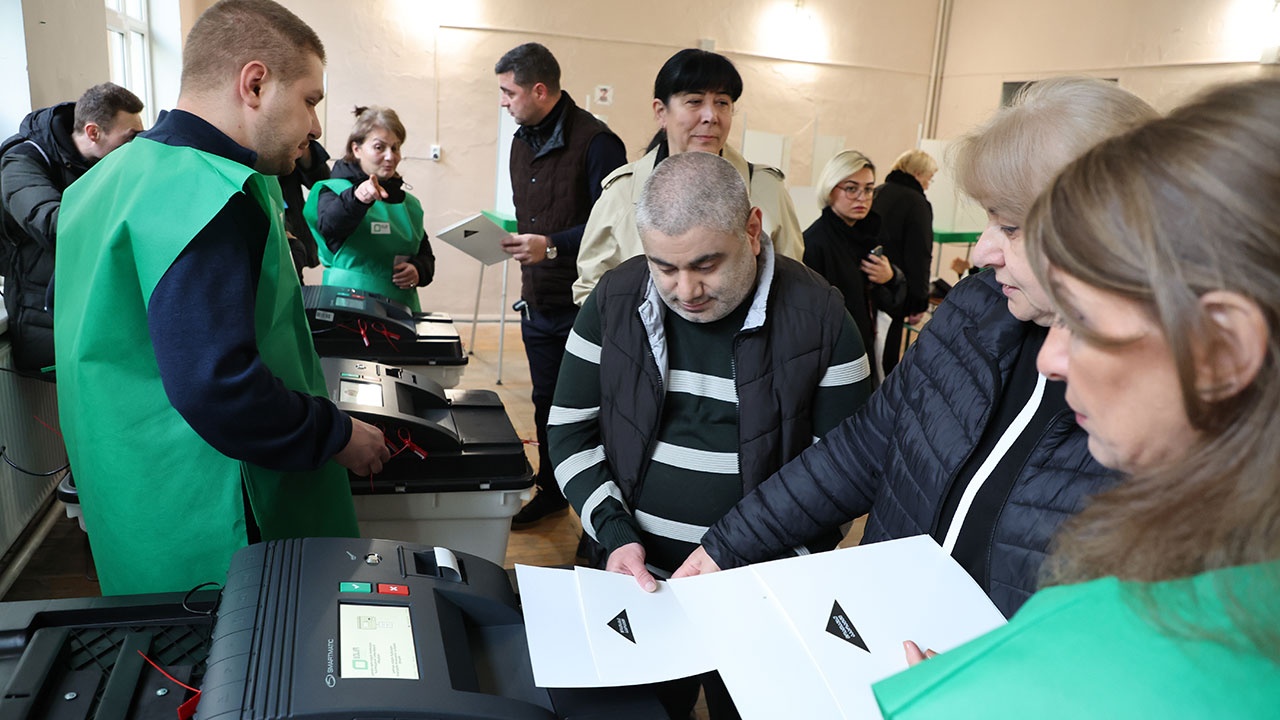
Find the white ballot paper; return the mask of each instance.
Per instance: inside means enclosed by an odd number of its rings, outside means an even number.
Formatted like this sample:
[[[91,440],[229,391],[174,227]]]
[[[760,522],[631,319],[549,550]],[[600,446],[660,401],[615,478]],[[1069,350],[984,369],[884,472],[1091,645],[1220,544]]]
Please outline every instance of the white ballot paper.
[[[715,669],[710,656],[700,650],[695,653],[671,652],[688,644],[690,635],[695,632],[670,587],[663,583],[655,593],[645,593],[630,576],[584,568],[570,570],[516,565],[526,624],[526,631],[536,683],[542,687],[592,687],[640,684],[700,674]]]
[[[744,718],[879,718],[870,684],[906,668],[902,641],[912,639],[924,647],[944,652],[1005,623],[1004,618],[969,575],[927,535],[886,542],[769,562],[713,574],[664,582],[652,596],[643,592],[631,577],[613,574],[630,586],[595,581],[605,573],[578,568],[574,571],[517,566],[535,680],[543,687],[633,684],[666,680],[718,669]],[[654,643],[642,651],[607,636],[620,633],[607,624],[625,609],[629,632]]]
[[[511,235],[483,214],[476,214],[438,232],[436,236],[486,265],[496,264],[512,257],[502,249],[501,242]]]

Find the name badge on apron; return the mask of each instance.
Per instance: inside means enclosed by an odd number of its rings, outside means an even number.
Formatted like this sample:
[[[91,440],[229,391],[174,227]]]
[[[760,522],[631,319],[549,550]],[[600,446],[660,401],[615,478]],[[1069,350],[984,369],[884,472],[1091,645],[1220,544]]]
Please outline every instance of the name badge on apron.
[[[391,234],[391,226],[389,222],[371,222],[370,229],[371,234],[382,235],[387,235]]]

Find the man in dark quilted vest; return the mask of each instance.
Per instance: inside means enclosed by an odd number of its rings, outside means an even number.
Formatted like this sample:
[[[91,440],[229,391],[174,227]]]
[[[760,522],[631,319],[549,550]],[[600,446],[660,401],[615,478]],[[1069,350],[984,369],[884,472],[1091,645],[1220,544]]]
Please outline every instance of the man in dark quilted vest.
[[[602,122],[578,106],[560,87],[560,66],[550,51],[539,43],[526,43],[507,52],[495,65],[500,89],[500,103],[520,125],[510,152],[510,172],[518,229],[503,246],[522,266],[522,336],[529,365],[539,454],[536,496],[513,517],[512,528],[525,528],[548,516],[565,511],[568,505],[555,480],[548,452],[547,423],[565,345],[577,314],[570,287],[577,278],[576,260],[583,229],[606,176],[626,161],[624,143]]]
[[[634,216],[645,253],[605,273],[583,305],[568,343],[548,427],[556,476],[592,541],[592,565],[632,576],[645,590],[656,590],[655,576],[668,576],[699,543],[704,532],[758,484],[857,410],[871,393],[870,368],[861,337],[837,290],[802,264],[776,253],[762,226],[761,209],[751,206],[743,176],[728,161],[707,152],[686,152],[665,159],[647,180]],[[658,693],[672,717],[686,717],[702,681],[712,719],[736,717],[726,691],[714,675],[662,685]],[[834,531],[786,554],[831,549],[841,538]]]

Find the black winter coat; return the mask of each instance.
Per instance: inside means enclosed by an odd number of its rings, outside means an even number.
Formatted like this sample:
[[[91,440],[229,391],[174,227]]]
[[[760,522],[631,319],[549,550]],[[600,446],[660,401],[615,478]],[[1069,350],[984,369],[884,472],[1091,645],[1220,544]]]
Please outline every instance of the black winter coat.
[[[703,537],[704,548],[723,569],[768,559],[818,533],[869,513],[862,543],[937,533],[942,505],[954,478],[979,442],[998,405],[1004,383],[1014,367],[1029,325],[1011,316],[992,273],[986,272],[965,279],[955,287],[895,370],[861,410],[747,496]],[[1052,420],[1021,470],[998,515],[988,547],[988,559],[981,585],[1004,615],[1011,616],[1037,588],[1039,572],[1056,529],[1069,517],[1081,510],[1090,496],[1113,485],[1114,475],[1090,457],[1086,436],[1068,409]]]
[[[69,102],[34,111],[24,118],[16,135],[4,141],[5,150],[0,160],[0,202],[3,206],[4,240],[9,245],[4,254],[9,259],[0,272],[6,276],[5,303],[10,319],[15,368],[32,372],[54,363],[52,318],[45,308],[53,277],[57,224],[63,191],[90,168],[91,163],[79,153],[72,138],[75,103]]]
[[[882,219],[875,210],[871,210],[866,217],[851,226],[834,214],[830,207],[825,207],[819,217],[804,232],[804,264],[821,275],[842,293],[846,307],[860,332],[864,346],[874,366],[880,360],[874,357],[874,310],[899,312],[905,295],[904,277],[900,268],[894,266],[894,277],[887,283],[878,286],[869,281],[860,264],[876,246],[885,245],[885,237],[882,230]]]
[[[885,183],[876,189],[873,208],[882,217],[882,229],[886,257],[905,274],[906,294],[900,313],[885,311],[898,318],[922,312],[928,309],[933,241],[933,211],[922,186],[912,175],[895,169],[886,178]]]

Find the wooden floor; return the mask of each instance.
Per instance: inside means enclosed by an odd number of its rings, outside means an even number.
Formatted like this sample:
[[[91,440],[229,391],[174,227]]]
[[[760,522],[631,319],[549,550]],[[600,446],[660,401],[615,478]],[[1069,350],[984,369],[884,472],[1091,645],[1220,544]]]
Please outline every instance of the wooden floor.
[[[499,394],[518,434],[523,438],[535,438],[530,379],[521,341],[519,322],[506,324],[505,333],[500,333],[498,323],[478,324],[474,350],[459,387],[491,389]],[[97,596],[100,592],[93,570],[86,537],[75,521],[62,517],[57,520],[3,600],[7,601]],[[506,567],[511,568],[517,563],[543,566],[572,565],[582,527],[572,511],[545,520],[532,528],[511,533],[506,558]],[[861,537],[863,520],[859,519],[842,545],[854,543]],[[471,325],[459,321],[458,329],[465,346],[470,347]],[[503,361],[499,385],[499,337],[504,334]],[[536,446],[525,446],[532,465],[537,466]],[[694,714],[699,718],[706,717],[701,703]]]

